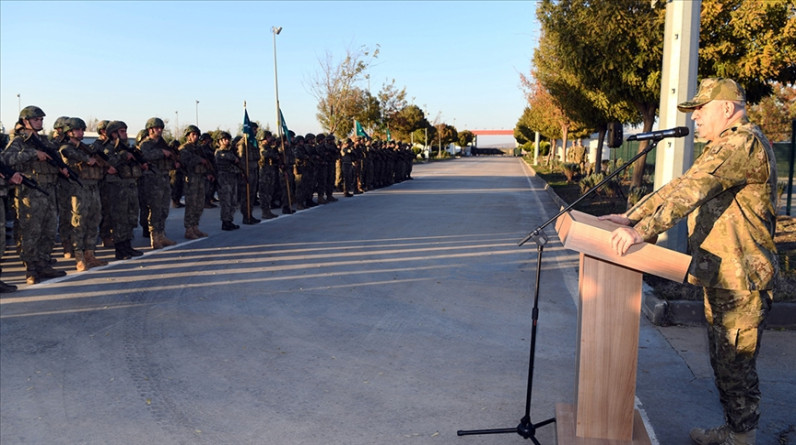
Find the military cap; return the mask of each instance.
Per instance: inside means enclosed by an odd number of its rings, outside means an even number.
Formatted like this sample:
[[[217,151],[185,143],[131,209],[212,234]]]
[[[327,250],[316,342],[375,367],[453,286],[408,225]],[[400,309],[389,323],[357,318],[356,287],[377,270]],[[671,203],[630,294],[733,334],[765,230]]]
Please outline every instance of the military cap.
[[[112,121],[107,124],[107,125],[105,129],[107,135],[108,134],[109,135],[122,128],[126,129],[127,127],[126,123],[122,121]]]
[[[98,123],[97,128],[98,132],[101,131],[107,131],[107,127],[110,121],[108,120],[102,120]]]
[[[183,133],[183,136],[186,137],[190,134],[192,133],[196,133],[198,135],[202,134],[201,133],[201,132],[197,126],[193,125],[188,125],[190,126],[186,127]]]
[[[63,129],[64,125],[69,118],[68,116],[59,116],[55,121],[53,125],[54,130],[55,129]]]
[[[151,118],[146,122],[145,129],[156,128],[165,128],[165,126],[163,120],[159,118],[155,117]]]
[[[46,116],[42,109],[36,106],[27,106],[21,110],[19,117],[22,119],[28,119],[42,117]]]
[[[63,130],[67,132],[71,130],[78,129],[86,130],[86,126],[85,122],[79,118],[73,117],[68,119],[67,119],[63,126]]]
[[[677,109],[682,112],[690,112],[699,107],[713,100],[721,100],[745,102],[745,93],[742,87],[736,82],[730,79],[722,78],[706,78],[701,81],[697,94],[689,101],[678,104]]]

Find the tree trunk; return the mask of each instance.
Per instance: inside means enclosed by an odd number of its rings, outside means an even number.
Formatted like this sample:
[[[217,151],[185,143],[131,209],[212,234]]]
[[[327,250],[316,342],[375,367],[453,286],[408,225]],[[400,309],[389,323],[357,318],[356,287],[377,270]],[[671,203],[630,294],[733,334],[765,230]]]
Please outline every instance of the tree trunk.
[[[638,104],[638,107],[643,117],[643,132],[651,132],[657,109],[657,105],[647,104]],[[638,159],[633,167],[633,173],[631,183],[631,187],[640,187],[642,184],[644,169],[646,162],[646,154]],[[641,152],[647,148],[649,141],[645,140],[640,142],[640,143],[637,153]]]

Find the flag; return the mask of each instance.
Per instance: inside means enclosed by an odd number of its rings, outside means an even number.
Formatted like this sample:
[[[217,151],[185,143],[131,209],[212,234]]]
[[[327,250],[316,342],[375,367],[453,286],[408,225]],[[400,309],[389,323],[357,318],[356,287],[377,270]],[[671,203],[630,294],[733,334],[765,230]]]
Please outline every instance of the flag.
[[[253,134],[251,126],[250,121],[246,108],[244,108],[243,132],[249,142],[251,142],[254,147],[258,149],[258,146],[255,134]]]
[[[363,129],[360,123],[356,120],[355,119],[355,124],[356,136],[359,137],[363,137],[370,140],[370,136],[367,135]]]
[[[283,134],[288,142],[292,142],[291,141],[289,134],[289,130],[287,126],[283,115],[280,106],[279,111],[279,122],[278,124],[281,128]]]
[[[388,127],[386,130],[386,139],[388,142],[392,140],[391,137],[391,135]]]

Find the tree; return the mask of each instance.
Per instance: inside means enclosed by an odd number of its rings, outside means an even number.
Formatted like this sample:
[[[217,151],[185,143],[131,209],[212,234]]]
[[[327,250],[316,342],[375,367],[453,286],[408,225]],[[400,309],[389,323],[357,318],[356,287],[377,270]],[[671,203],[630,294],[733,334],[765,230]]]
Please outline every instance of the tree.
[[[796,3],[792,0],[703,0],[701,8],[701,22],[699,60],[699,73],[702,78],[716,76],[734,78],[746,89],[748,103],[756,103],[773,92],[774,83],[791,84],[796,80]]]
[[[392,121],[395,116],[407,106],[406,97],[406,92],[405,87],[399,90],[395,85],[395,78],[389,83],[385,83],[377,95],[381,105],[381,117],[383,125],[392,128]]]
[[[469,130],[465,130],[458,133],[458,145],[463,148],[467,146],[473,142],[474,138],[474,134]]]
[[[655,2],[628,0],[543,0],[537,9],[537,15],[545,31],[564,38],[557,39],[558,46],[557,56],[562,66],[568,67],[567,71],[577,73],[584,89],[600,91],[608,103],[632,103],[643,123],[643,131],[650,131],[654,123],[659,103],[665,12],[665,2]],[[641,186],[645,156],[637,161],[633,174],[632,185]],[[647,141],[640,143],[639,152],[647,147]]]
[[[792,137],[792,122],[796,117],[796,89],[792,86],[785,86],[778,83],[773,85],[774,93],[768,97],[764,98],[757,104],[749,107],[748,111],[750,120],[754,122],[760,126],[766,136],[773,142],[790,141]]]
[[[309,89],[318,101],[316,117],[323,128],[329,133],[343,135],[350,133],[353,127],[353,121],[363,103],[363,97],[362,90],[358,88],[358,84],[365,78],[367,70],[380,53],[378,44],[375,50],[371,50],[365,46],[360,47],[357,51],[348,50],[342,61],[334,62],[329,52],[324,59],[319,60],[320,69],[310,83]]]
[[[413,132],[426,128],[429,124],[422,110],[417,105],[409,105],[404,107],[391,117],[389,126],[391,133],[396,140],[409,140]],[[415,136],[414,140],[420,140]]]

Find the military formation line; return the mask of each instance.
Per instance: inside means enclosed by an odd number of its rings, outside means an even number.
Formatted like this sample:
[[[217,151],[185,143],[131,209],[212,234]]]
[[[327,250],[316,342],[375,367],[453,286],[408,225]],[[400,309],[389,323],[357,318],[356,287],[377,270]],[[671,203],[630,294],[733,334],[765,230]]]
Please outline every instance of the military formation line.
[[[335,191],[347,197],[410,179],[415,155],[408,144],[357,137],[340,139],[331,134],[286,135],[279,137],[250,123],[251,131],[234,138],[227,132],[203,133],[193,124],[184,129],[182,144],[176,140],[169,143],[163,138],[164,121],[156,117],[149,119],[131,147],[126,124],[121,121],[101,121],[98,126],[99,138],[90,145],[82,142],[87,124],[77,117],[58,117],[50,138],[41,137],[45,112],[39,107],[29,106],[22,109],[9,142],[0,155],[0,193],[14,217],[13,236],[29,284],[66,275],[64,271],[55,269],[54,247],[60,242],[65,259],[74,258],[77,272],[108,264],[94,255],[98,244],[115,249],[115,258],[121,260],[144,255],[131,245],[134,228],[141,226],[153,250],[177,244],[164,233],[170,207],[184,207],[185,239],[197,239],[208,235],[198,228],[203,210],[220,204],[221,230],[234,230],[241,227],[233,222],[240,211],[243,224],[254,224],[280,216],[271,209],[280,209],[285,214],[336,201]],[[5,251],[6,212],[2,212],[0,224],[0,255]],[[0,281],[0,292],[13,292],[17,287]],[[254,216],[257,206],[261,210],[259,219]]]

